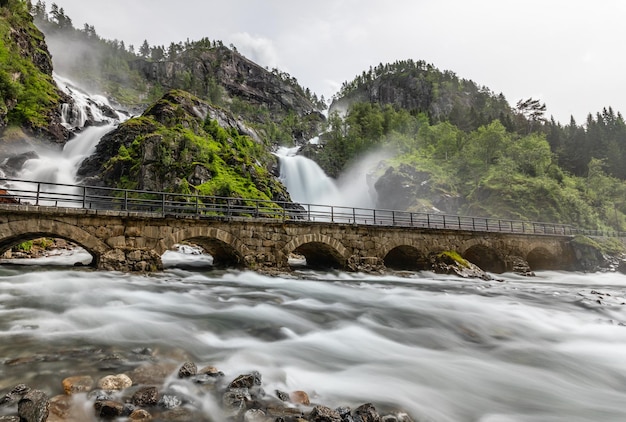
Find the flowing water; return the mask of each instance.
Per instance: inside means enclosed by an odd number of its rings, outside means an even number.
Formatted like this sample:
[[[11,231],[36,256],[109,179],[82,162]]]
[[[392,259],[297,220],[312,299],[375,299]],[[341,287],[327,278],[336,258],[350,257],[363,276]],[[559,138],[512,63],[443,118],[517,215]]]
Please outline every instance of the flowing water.
[[[159,274],[135,275],[70,267],[74,262],[89,262],[90,256],[81,253],[65,253],[19,266],[5,261],[0,267],[0,394],[23,382],[52,396],[62,393],[61,379],[76,375],[91,375],[95,378],[132,368],[145,360],[180,363],[190,359],[200,366],[212,365],[223,371],[227,380],[256,369],[262,374],[265,392],[305,390],[313,402],[331,406],[356,406],[370,401],[379,409],[404,410],[416,421],[456,422],[565,421],[626,421],[626,276],[617,273],[595,274],[540,272],[534,279],[505,274],[497,281],[468,280],[422,272],[392,274],[379,276],[302,270],[273,277],[245,271],[219,271],[210,269],[210,258],[185,249],[167,253],[163,258],[169,269]],[[93,141],[66,147],[69,164],[75,166],[93,147],[107,127],[84,130],[75,140],[82,142],[93,132]],[[300,186],[289,190],[301,202],[317,202],[306,182],[327,183],[318,172],[314,176],[290,162],[282,168],[304,176]],[[200,403],[201,411],[215,415],[216,403]],[[43,171],[47,160],[33,163],[33,172]],[[320,190],[324,196],[338,187],[334,185]],[[96,420],[88,411],[82,421]],[[50,178],[61,170],[57,170],[47,170]],[[10,413],[9,409],[0,407],[0,413]]]
[[[252,370],[260,371],[266,392],[305,390],[314,402],[332,406],[374,403],[378,408],[403,409],[416,421],[620,421],[626,420],[626,311],[624,294],[626,276],[618,274],[589,274],[541,272],[533,279],[506,274],[498,281],[472,281],[423,272],[381,276],[306,271],[272,277],[250,272],[169,269],[158,275],[137,275],[51,267],[5,267],[0,268],[0,355],[5,364],[0,367],[0,389],[4,391],[21,382],[41,388],[51,395],[62,393],[61,379],[68,376],[90,374],[96,378],[110,373],[99,369],[95,349],[128,356],[134,350],[150,348],[158,361],[181,355],[201,365],[214,365],[230,379]]]

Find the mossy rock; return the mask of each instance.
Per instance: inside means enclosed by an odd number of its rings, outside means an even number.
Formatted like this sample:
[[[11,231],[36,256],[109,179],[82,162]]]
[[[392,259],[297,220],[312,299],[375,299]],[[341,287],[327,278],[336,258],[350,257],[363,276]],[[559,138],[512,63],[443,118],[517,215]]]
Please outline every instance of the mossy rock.
[[[430,255],[429,259],[432,271],[439,274],[446,274],[455,275],[464,278],[478,278],[484,280],[490,280],[493,278],[490,276],[477,266],[465,259],[456,251],[443,251],[439,253],[434,253]]]

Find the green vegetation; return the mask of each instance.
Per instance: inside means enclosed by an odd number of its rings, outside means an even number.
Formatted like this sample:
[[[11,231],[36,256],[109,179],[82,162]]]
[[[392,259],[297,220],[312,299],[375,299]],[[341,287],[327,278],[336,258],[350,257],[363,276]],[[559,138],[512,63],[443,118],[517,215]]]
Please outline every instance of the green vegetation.
[[[50,73],[50,58],[46,50],[41,32],[34,26],[32,17],[25,2],[18,0],[10,0],[0,10],[0,126],[21,126],[37,131],[49,127],[51,116],[61,99]]]
[[[456,251],[444,251],[436,255],[440,261],[445,262],[450,264],[454,263],[460,267],[466,268],[470,268],[470,262],[465,259]]]
[[[258,143],[248,136],[241,134],[233,127],[223,127],[208,115],[203,121],[187,110],[199,109],[209,106],[184,91],[171,91],[146,111],[143,116],[128,120],[119,127],[111,141],[106,143],[117,147],[103,165],[106,184],[122,188],[158,190],[181,194],[197,194],[201,196],[225,196],[241,198],[243,203],[251,199],[272,201],[288,198],[284,188],[268,171],[275,163],[275,157],[268,152],[268,145]]]
[[[328,129],[322,138],[323,147],[314,159],[330,174],[336,176],[350,164],[368,152],[383,148],[394,151],[394,157],[378,168],[379,176],[389,167],[396,183],[410,186],[411,192],[403,190],[401,195],[410,196],[408,210],[431,211],[442,197],[459,198],[445,213],[564,223],[587,229],[626,230],[626,186],[623,162],[626,157],[626,125],[621,115],[609,109],[588,120],[586,127],[577,127],[574,122],[564,128],[555,123],[544,120],[545,105],[533,99],[518,102],[516,109],[508,106],[502,97],[476,87],[471,81],[459,80],[447,71],[443,73],[421,62],[408,61],[378,67],[346,84],[335,104],[345,104],[350,99],[354,100],[343,118],[333,112],[328,121]],[[421,103],[399,104],[391,97],[374,102],[363,101],[375,80],[377,87],[387,84],[390,92],[414,89],[422,92]],[[392,193],[379,191],[379,206],[385,208],[394,203]],[[411,85],[419,81],[417,89]]]

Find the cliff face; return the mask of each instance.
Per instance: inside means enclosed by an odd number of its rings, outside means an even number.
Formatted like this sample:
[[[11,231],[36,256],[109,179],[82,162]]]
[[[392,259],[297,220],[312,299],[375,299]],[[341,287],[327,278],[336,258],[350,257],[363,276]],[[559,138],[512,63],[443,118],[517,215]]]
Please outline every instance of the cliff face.
[[[164,61],[137,60],[131,64],[132,69],[138,70],[152,83],[157,84],[166,89],[182,89],[202,98],[206,98],[215,104],[222,104],[254,123],[280,123],[286,116],[293,115],[304,119],[305,123],[292,134],[296,141],[313,137],[319,129],[319,125],[324,119],[319,109],[319,105],[313,103],[293,78],[276,71],[269,71],[241,55],[237,52],[223,46],[184,50],[177,58]]]
[[[18,140],[25,136],[41,138],[58,142],[65,142],[69,137],[70,133],[61,123],[60,103],[72,101],[57,88],[52,78],[52,62],[43,35],[35,26],[25,3],[19,0],[9,0],[6,5],[0,8],[0,81],[0,128],[3,140]],[[15,128],[8,134],[6,128]]]
[[[289,200],[288,193],[275,175],[277,166],[276,159],[253,130],[229,113],[216,108],[184,91],[171,91],[144,112],[142,116],[126,121],[115,130],[104,137],[97,146],[96,153],[84,161],[78,173],[89,184],[124,188],[182,193],[197,193],[205,195],[233,196],[243,198],[283,201]]]

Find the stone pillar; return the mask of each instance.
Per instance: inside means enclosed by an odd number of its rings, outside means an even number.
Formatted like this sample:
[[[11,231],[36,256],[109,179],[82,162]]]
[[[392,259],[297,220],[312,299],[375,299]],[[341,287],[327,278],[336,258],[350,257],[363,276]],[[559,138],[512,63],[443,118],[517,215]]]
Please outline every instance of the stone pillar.
[[[135,272],[146,272],[161,271],[163,268],[161,257],[154,250],[131,248],[115,248],[101,255],[97,264],[98,269],[110,271]]]

